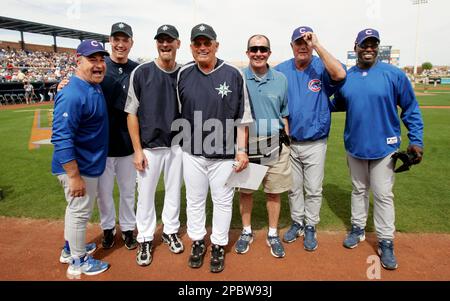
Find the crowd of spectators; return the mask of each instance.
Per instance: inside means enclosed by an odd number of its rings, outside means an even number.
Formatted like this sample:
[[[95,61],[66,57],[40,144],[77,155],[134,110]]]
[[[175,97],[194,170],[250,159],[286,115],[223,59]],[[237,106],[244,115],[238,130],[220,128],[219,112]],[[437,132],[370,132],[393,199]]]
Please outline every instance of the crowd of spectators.
[[[38,82],[56,82],[67,76],[71,76],[74,72],[76,67],[76,57],[74,54],[64,53],[59,53],[21,50],[11,49],[0,49],[0,83],[9,82],[25,82],[25,81],[33,83]]]

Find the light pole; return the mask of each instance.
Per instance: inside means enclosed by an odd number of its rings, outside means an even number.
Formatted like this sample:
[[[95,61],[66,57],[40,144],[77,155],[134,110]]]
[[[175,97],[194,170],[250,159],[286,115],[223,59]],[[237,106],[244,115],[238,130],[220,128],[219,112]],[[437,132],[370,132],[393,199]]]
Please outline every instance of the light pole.
[[[419,38],[420,18],[420,8],[422,4],[427,4],[428,2],[428,0],[411,0],[412,4],[418,6],[417,20],[416,29],[416,36],[415,55],[414,75],[414,78],[416,78],[417,74],[418,62],[418,58],[419,50],[418,52],[419,46]]]

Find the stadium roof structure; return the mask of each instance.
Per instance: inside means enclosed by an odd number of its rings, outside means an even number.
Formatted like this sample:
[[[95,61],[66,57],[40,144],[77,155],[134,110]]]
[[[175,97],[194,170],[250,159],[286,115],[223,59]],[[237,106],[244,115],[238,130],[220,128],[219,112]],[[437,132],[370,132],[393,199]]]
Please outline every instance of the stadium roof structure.
[[[34,33],[36,34],[49,35],[54,37],[54,50],[57,51],[56,41],[56,37],[62,37],[66,38],[83,40],[86,39],[93,39],[103,43],[107,43],[109,39],[109,35],[95,33],[73,29],[61,27],[40,23],[0,16],[0,29],[5,29],[17,31],[21,32],[22,49],[24,46],[23,32]]]

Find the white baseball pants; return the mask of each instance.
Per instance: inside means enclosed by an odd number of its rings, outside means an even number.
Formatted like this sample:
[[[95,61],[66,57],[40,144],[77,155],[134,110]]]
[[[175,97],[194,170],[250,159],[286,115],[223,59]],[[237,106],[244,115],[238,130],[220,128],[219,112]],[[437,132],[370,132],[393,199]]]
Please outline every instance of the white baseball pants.
[[[213,204],[212,230],[211,243],[222,246],[227,246],[229,238],[229,232],[232,215],[232,206],[234,194],[234,188],[225,186],[226,180],[232,171],[232,167],[234,160],[221,160],[207,159],[203,157],[193,156],[183,151],[183,171],[186,189],[187,209],[187,231],[188,235],[192,241],[203,240],[207,232],[205,227],[206,221],[206,202],[209,188],[211,188],[211,196]]]
[[[136,225],[135,206],[135,194],[137,173],[133,161],[133,155],[123,157],[108,157],[106,163],[106,167],[104,172],[99,179],[98,196],[98,204],[101,221],[101,226],[103,230],[115,228],[116,222],[116,216],[115,205],[113,197],[115,179],[116,177],[120,193],[119,214],[119,224],[122,232],[127,231],[133,231]]]
[[[179,217],[180,211],[180,204],[182,177],[182,151],[180,146],[174,146],[170,148],[150,149],[144,149],[144,154],[148,161],[148,167],[142,172],[138,172],[138,198],[136,215],[136,219],[138,232],[137,241],[141,243],[148,241],[153,241],[157,223],[155,204],[155,196],[157,187],[161,172],[164,171],[164,179],[165,191],[164,204],[162,212],[162,221],[164,225],[163,232],[167,234],[173,234],[178,232],[180,225]]]

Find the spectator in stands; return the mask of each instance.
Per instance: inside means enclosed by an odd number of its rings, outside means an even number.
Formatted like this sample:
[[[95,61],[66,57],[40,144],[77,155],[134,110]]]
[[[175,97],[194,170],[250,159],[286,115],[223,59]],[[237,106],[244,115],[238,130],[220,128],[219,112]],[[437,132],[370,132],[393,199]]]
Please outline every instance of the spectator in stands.
[[[28,80],[25,80],[24,83],[25,96],[26,104],[30,104],[32,101],[33,96],[34,92],[34,88]]]

